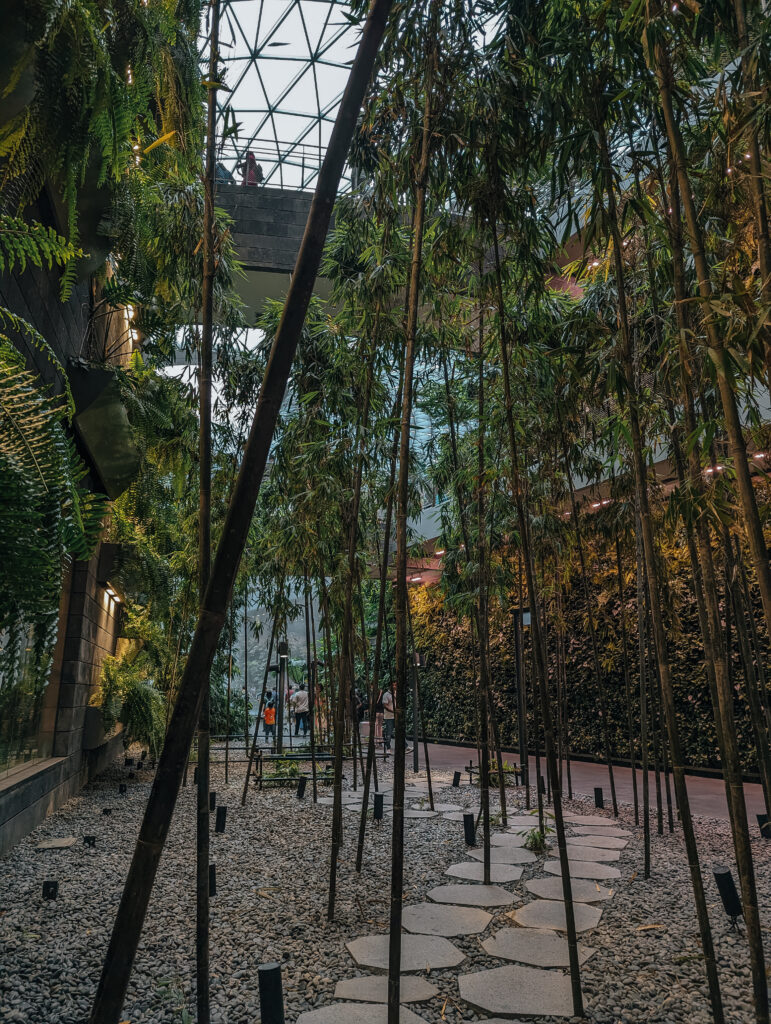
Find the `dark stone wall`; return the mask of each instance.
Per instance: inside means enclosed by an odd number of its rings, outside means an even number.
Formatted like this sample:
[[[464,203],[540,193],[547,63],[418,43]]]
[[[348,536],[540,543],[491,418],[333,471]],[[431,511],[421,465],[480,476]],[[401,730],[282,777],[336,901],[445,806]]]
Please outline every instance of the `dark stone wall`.
[[[98,577],[100,546],[88,562],[77,562],[64,573],[57,645],[41,718],[39,748],[44,756],[0,778],[0,853],[6,851],[46,816],[71,797],[117,754],[121,734],[108,738],[93,729],[96,711],[87,705],[96,685],[105,655],[114,653],[120,622],[120,606],[110,599]],[[88,281],[77,285],[66,302],[60,301],[60,270],[30,266],[0,276],[0,304],[32,324],[51,347],[65,369],[70,361],[94,356],[94,345],[106,347],[119,331],[125,331],[125,321],[120,310],[105,318],[98,336],[88,336],[92,284]],[[28,339],[7,327],[3,330],[25,356],[28,366],[57,394],[64,390],[63,381],[51,359]],[[30,217],[51,224],[44,204],[30,211]]]
[[[59,268],[37,267],[29,263],[23,271],[17,266],[12,273],[0,274],[0,304],[32,325],[52,348],[64,367],[70,359],[81,356],[87,332],[90,304],[90,287],[87,281],[77,283],[66,303],[60,300],[61,272]],[[29,368],[37,372],[43,381],[51,385],[54,392],[59,394],[63,389],[62,380],[48,356],[36,348],[30,340],[11,330],[4,330],[10,339],[27,358]],[[52,212],[43,198],[28,210],[28,219],[38,221],[48,226],[56,227]]]
[[[233,237],[238,254],[246,269],[289,272],[293,271],[314,193],[256,186],[228,185],[218,184],[216,203],[234,219]]]

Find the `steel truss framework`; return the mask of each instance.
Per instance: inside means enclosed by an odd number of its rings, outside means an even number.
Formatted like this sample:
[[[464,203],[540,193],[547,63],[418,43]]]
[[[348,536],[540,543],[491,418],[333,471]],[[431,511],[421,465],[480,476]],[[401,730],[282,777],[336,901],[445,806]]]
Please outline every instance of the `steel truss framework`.
[[[291,189],[313,188],[347,78],[360,30],[349,18],[346,0],[224,0],[221,11],[220,54],[225,66],[225,89],[220,94],[220,115],[222,130],[234,120],[239,125],[237,138],[229,134],[221,145],[220,162],[238,181],[243,181],[249,165],[261,167],[255,176],[260,183]]]

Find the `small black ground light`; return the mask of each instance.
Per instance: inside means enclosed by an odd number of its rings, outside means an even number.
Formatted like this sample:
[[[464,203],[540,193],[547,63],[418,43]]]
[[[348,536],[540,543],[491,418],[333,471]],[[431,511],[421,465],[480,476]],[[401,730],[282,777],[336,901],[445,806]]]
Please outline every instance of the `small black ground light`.
[[[738,930],[738,924],[739,918],[743,917],[743,908],[730,868],[723,866],[713,868],[714,877],[726,913],[731,920],[731,930]]]
[[[459,788],[461,781],[461,771],[455,771],[453,776],[453,780],[452,785],[455,788]]]
[[[305,795],[305,792],[307,784],[307,778],[303,777],[298,780],[297,795],[297,799],[303,799]]]
[[[277,962],[258,965],[258,978],[260,1005],[260,1017],[262,1024],[285,1024],[285,1018],[281,971],[281,965]]]
[[[96,835],[84,835],[84,844],[89,848],[95,848],[96,844]]]
[[[58,881],[52,880],[47,880],[43,882],[42,889],[42,895],[45,900],[55,900],[58,896]]]
[[[374,796],[373,819],[379,821],[383,819],[384,811],[384,793],[375,793]]]
[[[602,787],[594,787],[595,808],[604,809],[604,800],[603,791]]]
[[[221,805],[216,808],[215,829],[215,833],[224,833],[225,829],[227,812],[227,805]]]
[[[216,806],[216,791],[210,791],[209,796],[209,807],[210,811],[215,810]]]
[[[476,834],[475,815],[472,813],[464,813],[463,819],[464,827],[464,834],[466,845],[471,847],[476,846]]]
[[[209,864],[209,897],[216,897],[216,864]]]

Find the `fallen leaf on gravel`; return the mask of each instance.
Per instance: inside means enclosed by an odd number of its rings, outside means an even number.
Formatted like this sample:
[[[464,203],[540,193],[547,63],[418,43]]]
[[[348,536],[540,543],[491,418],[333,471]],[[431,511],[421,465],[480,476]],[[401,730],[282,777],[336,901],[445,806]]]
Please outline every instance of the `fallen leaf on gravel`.
[[[663,929],[666,927],[662,924],[649,924],[645,925],[637,926],[636,931],[641,931],[655,929]]]

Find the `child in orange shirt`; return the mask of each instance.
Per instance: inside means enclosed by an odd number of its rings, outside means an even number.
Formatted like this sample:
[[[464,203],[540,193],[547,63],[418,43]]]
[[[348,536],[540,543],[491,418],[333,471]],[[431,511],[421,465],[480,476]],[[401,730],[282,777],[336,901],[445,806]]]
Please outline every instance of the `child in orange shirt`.
[[[263,713],[264,723],[264,733],[266,742],[270,739],[275,742],[275,730],[276,712],[274,703],[270,701],[265,708]]]

